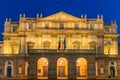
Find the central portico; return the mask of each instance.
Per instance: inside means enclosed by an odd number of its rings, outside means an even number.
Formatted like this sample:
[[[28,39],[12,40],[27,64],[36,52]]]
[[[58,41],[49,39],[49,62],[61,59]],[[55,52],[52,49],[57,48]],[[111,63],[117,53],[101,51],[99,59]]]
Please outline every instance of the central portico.
[[[77,52],[73,50],[73,51],[71,54],[72,49],[69,54],[69,50],[55,50],[59,52],[57,53],[58,52],[54,53],[49,53],[50,51],[47,52],[47,50],[43,53],[44,52],[34,53],[29,53],[29,74],[30,78],[34,78],[43,79],[52,79],[50,80],[57,79],[92,79],[90,78],[94,79],[95,77],[95,58],[94,54],[95,56],[95,52],[93,49],[91,52],[87,52],[87,50],[85,51],[84,49],[84,53],[81,49],[82,52]],[[87,53],[87,57],[86,55]]]

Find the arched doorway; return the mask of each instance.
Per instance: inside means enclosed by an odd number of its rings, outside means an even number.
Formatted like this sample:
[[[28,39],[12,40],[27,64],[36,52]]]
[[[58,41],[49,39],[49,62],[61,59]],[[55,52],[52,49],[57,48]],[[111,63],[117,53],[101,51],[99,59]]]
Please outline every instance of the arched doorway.
[[[66,58],[59,58],[57,61],[57,78],[60,79],[66,79],[68,75],[68,62]]]
[[[79,78],[87,78],[87,60],[84,58],[78,58],[76,61],[76,77]]]
[[[115,77],[115,69],[112,65],[110,68],[110,75],[111,77]]]
[[[12,75],[12,70],[11,66],[8,66],[7,69],[7,77],[11,77]]]
[[[48,59],[43,57],[43,58],[38,59],[37,64],[37,77],[40,78],[48,78]]]
[[[116,75],[117,77],[117,71],[116,66],[117,66],[115,61],[110,61],[109,64],[109,74],[113,79]]]
[[[12,77],[13,75],[13,62],[10,60],[6,62],[5,65],[5,73],[4,73],[6,77]]]

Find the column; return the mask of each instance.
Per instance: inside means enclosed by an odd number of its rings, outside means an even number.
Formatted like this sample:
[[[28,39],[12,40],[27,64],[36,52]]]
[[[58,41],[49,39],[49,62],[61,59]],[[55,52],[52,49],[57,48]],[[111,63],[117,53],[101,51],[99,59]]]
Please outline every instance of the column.
[[[67,35],[66,40],[66,48],[68,49],[72,49],[72,43],[71,38],[72,40],[72,35]]]
[[[39,49],[42,49],[42,35],[39,35],[39,39],[38,40],[39,44],[38,45]]]
[[[3,53],[6,54],[10,54],[10,39],[7,37],[5,37],[4,40],[4,49],[3,47],[4,51]]]
[[[118,53],[118,39],[116,37],[114,40],[114,52],[115,56],[117,53],[119,56],[120,53]]]
[[[35,80],[37,77],[37,60],[35,60],[35,57],[32,57],[32,54],[29,60],[29,61],[28,72],[29,70],[28,74],[29,76],[27,77],[31,80]]]
[[[92,79],[91,80],[96,78],[96,74],[95,63],[95,59],[94,54],[93,56],[89,56],[88,63],[88,79]]]
[[[76,59],[74,57],[71,58],[70,56],[68,60],[68,80],[76,80]],[[73,59],[72,59],[73,58]]]
[[[84,49],[88,49],[88,36],[87,35],[83,35],[81,36],[82,40],[82,47],[80,48]]]
[[[48,60],[49,60],[49,64],[50,64],[48,68],[48,79],[51,80],[56,80],[57,78],[57,61],[53,58],[56,58],[51,56]]]
[[[58,47],[57,46],[58,44],[57,35],[53,34],[51,38],[52,38],[51,45],[52,49],[57,49]]]
[[[26,49],[25,45],[26,47],[26,42],[25,44],[26,40],[26,36],[24,35],[20,35],[20,46],[19,50],[20,48],[20,53],[25,53],[26,52],[25,48]]]
[[[101,54],[104,54],[104,39],[102,35],[100,41],[101,39]]]
[[[37,49],[39,48],[39,36],[37,35],[35,35],[35,44],[34,48]]]
[[[103,36],[98,36],[97,39],[98,37],[98,42],[97,53],[100,54],[104,54],[104,50],[103,52],[104,48],[103,42],[104,44]]]

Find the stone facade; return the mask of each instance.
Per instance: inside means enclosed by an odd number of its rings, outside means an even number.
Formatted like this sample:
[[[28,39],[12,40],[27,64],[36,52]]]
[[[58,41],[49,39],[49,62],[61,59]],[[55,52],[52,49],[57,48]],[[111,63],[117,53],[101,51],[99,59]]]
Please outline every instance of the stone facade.
[[[20,14],[20,18],[18,22],[12,22],[11,19],[6,19],[4,26],[4,32],[2,33],[4,37],[4,40],[0,42],[0,78],[10,79],[47,79],[51,80],[55,79],[67,79],[71,80],[82,79],[108,79],[108,75],[109,76],[113,79],[119,79],[120,77],[120,60],[118,49],[118,39],[117,26],[116,21],[111,21],[111,23],[109,24],[105,24],[103,20],[103,16],[97,15],[99,16],[95,19],[88,19],[86,15],[81,15],[81,18],[77,17],[74,16],[64,12],[58,12],[58,13],[45,17],[43,17],[41,13],[41,15],[37,14],[36,18],[29,18],[24,14]]]

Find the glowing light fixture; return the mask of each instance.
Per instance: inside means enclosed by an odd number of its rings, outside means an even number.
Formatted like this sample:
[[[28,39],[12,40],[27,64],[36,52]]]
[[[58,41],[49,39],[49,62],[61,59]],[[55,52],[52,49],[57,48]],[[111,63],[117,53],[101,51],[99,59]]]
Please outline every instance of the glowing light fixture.
[[[44,60],[44,63],[47,64],[48,64],[48,62],[45,58]]]
[[[62,58],[60,61],[60,64],[64,64],[62,63],[64,62]]]
[[[80,61],[81,60],[77,60],[78,64]]]

